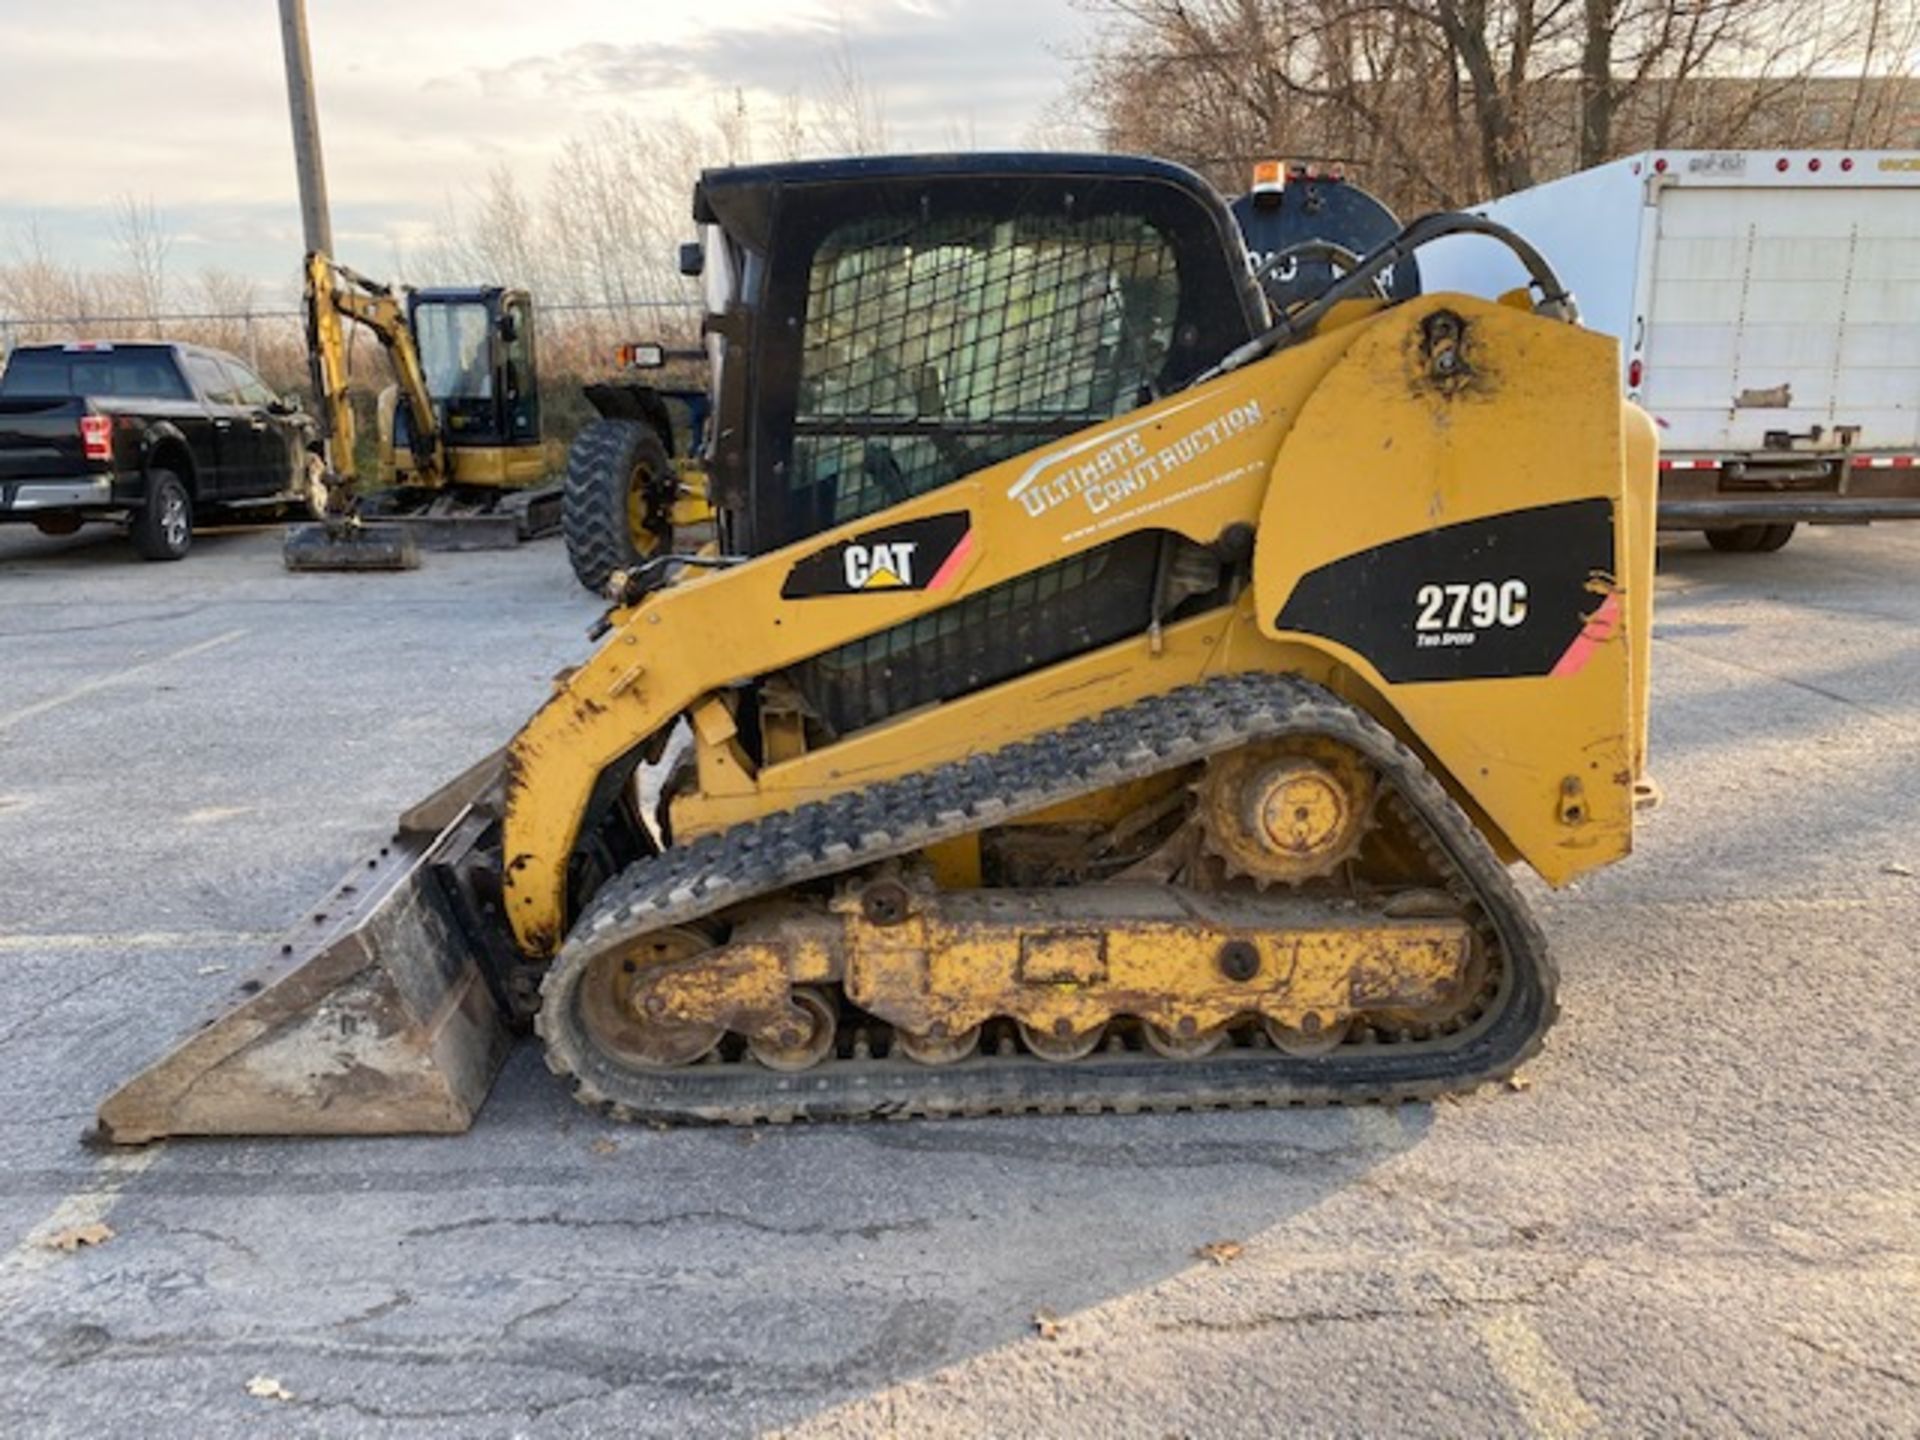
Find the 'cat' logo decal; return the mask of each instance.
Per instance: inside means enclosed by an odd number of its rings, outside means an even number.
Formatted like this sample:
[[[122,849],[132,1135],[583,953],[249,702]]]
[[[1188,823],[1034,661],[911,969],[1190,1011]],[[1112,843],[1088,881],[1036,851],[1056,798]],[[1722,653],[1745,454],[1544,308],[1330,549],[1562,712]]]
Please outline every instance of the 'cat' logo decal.
[[[937,590],[956,581],[974,547],[969,513],[948,512],[867,531],[807,555],[792,566],[782,587],[782,599],[798,599],[884,592]]]
[[[915,541],[896,541],[873,544],[849,543],[842,554],[846,584],[850,590],[913,588],[914,556],[919,547]]]

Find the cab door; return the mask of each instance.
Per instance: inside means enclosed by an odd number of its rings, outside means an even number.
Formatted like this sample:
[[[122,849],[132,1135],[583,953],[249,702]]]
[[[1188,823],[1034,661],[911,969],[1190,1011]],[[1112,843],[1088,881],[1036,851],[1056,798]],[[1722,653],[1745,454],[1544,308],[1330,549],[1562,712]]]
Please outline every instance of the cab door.
[[[503,413],[503,439],[507,445],[535,444],[541,437],[533,310],[529,294],[510,290],[502,299],[498,332],[501,337]]]
[[[187,374],[205,408],[207,418],[201,428],[205,438],[189,433],[199,471],[196,500],[227,498],[235,494],[249,466],[254,443],[245,408],[240,404],[235,382],[215,356],[187,350],[181,355]]]
[[[232,433],[239,438],[235,448],[241,463],[229,480],[237,497],[262,498],[284,493],[291,485],[299,446],[296,428],[284,417],[275,413],[277,397],[273,391],[244,365],[229,357],[220,361],[244,418],[237,419]]]

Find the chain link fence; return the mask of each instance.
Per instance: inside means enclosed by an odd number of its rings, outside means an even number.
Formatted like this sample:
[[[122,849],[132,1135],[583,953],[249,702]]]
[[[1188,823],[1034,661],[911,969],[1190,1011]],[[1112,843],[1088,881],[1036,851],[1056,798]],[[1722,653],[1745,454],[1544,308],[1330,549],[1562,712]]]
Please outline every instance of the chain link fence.
[[[167,340],[210,346],[240,357],[274,390],[311,400],[303,310],[265,308],[242,311],[179,311],[156,314],[114,314],[47,316],[0,316],[0,365],[17,345],[52,342],[122,340]],[[699,310],[688,298],[672,297],[605,303],[536,303],[536,329],[544,430],[549,440],[563,447],[592,413],[582,393],[583,384],[615,374],[619,347],[637,341],[661,341],[678,347],[693,343],[698,335]],[[349,361],[357,407],[370,415],[373,397],[392,380],[378,341],[359,327],[349,325]]]

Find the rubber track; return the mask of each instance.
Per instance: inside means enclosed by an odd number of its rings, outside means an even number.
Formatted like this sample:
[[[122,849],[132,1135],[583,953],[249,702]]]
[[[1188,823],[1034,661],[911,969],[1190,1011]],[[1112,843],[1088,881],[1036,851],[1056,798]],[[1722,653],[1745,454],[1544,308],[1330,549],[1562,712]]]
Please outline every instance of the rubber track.
[[[574,1080],[576,1099],[622,1118],[705,1122],[1157,1110],[1414,1100],[1475,1086],[1505,1075],[1537,1051],[1555,1013],[1556,978],[1543,938],[1503,868],[1464,814],[1407,748],[1364,713],[1298,677],[1246,674],[1208,681],[1119,708],[1008,747],[738,825],[635,863],[601,888],[544,979],[537,1023],[551,1069]],[[1327,1056],[1302,1060],[1269,1048],[1235,1047],[1200,1060],[1170,1060],[1147,1053],[1098,1053],[1074,1064],[983,1054],[953,1065],[930,1067],[903,1060],[830,1058],[807,1072],[777,1073],[750,1061],[710,1061],[675,1070],[637,1072],[608,1061],[588,1042],[572,1004],[575,986],[595,957],[661,928],[693,922],[757,896],[861,867],[1133,779],[1173,769],[1261,739],[1293,732],[1332,736],[1366,754],[1427,833],[1421,841],[1496,947],[1503,982],[1489,1014],[1460,1033],[1430,1042],[1349,1043]]]

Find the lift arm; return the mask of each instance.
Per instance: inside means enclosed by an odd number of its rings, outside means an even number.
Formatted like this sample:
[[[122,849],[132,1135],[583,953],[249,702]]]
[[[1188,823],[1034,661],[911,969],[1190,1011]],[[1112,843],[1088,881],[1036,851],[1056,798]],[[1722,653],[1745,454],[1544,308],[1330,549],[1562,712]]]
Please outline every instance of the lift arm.
[[[305,291],[309,353],[315,390],[323,400],[328,438],[328,459],[337,494],[329,508],[347,505],[358,481],[355,459],[355,424],[348,396],[348,338],[344,320],[368,327],[381,343],[411,417],[411,447],[420,483],[434,487],[444,482],[448,472],[444,441],[403,303],[390,286],[375,282],[317,251],[307,255]]]

